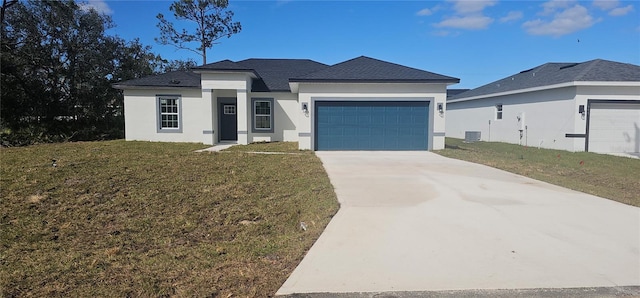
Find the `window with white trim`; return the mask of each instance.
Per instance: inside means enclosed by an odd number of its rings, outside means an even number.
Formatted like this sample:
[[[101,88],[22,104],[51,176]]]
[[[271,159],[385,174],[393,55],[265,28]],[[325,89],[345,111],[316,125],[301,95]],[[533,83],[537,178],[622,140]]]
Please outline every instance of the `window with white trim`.
[[[173,131],[181,129],[180,122],[180,96],[158,96],[158,113],[159,121],[158,126],[159,130],[169,130]]]
[[[273,99],[253,99],[253,130],[256,132],[273,132]]]
[[[496,107],[496,120],[499,120],[503,119],[503,105],[501,104],[496,104],[495,109]]]

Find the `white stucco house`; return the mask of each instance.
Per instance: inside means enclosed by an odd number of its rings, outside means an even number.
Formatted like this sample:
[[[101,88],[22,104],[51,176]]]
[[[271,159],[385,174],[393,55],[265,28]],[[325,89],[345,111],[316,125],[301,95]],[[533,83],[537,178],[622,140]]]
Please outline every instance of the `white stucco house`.
[[[480,132],[480,139],[484,141],[497,141],[539,147],[572,151],[585,151],[601,153],[623,153],[637,155],[640,151],[640,66],[598,59],[580,63],[547,63],[471,90],[452,96],[447,101],[446,136],[457,138],[465,138],[466,132]]]
[[[300,149],[323,150],[431,150],[444,148],[446,96],[446,86],[457,83],[459,79],[366,57],[360,57],[333,65],[328,65],[310,60],[292,59],[249,59],[235,62],[226,60],[200,66],[188,71],[179,71],[122,82],[113,86],[124,91],[125,140],[137,140],[171,142],[195,142],[207,144],[234,142],[241,144],[264,141],[297,141]]]

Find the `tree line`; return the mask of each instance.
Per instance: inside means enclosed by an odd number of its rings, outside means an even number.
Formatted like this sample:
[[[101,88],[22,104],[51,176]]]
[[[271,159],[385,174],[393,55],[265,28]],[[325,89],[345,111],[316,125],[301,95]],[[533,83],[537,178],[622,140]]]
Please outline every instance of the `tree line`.
[[[96,140],[124,138],[123,96],[122,91],[111,88],[112,83],[179,69],[188,69],[196,64],[192,61],[169,61],[151,52],[151,47],[141,43],[138,39],[127,41],[117,36],[108,35],[106,31],[115,25],[109,17],[72,0],[52,1],[33,0],[21,1],[3,0],[0,39],[0,138],[2,147],[47,142]]]

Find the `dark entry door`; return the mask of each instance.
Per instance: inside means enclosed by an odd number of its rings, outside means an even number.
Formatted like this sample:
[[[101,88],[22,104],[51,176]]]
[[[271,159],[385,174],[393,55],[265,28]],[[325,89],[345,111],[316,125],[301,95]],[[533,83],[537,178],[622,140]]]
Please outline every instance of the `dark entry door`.
[[[237,118],[236,103],[219,103],[220,125],[219,129],[220,131],[220,141],[237,141]]]

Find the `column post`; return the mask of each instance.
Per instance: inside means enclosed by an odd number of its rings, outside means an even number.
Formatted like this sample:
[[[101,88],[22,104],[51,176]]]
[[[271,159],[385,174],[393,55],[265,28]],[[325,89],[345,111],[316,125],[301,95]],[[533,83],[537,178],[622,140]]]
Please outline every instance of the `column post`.
[[[249,143],[249,138],[248,138],[250,126],[250,110],[251,108],[249,102],[246,89],[237,89],[237,134],[238,138],[237,143],[240,144],[245,145]]]
[[[215,121],[217,121],[218,116],[216,115],[215,98],[214,89],[202,89],[202,125],[202,129],[203,143],[209,145],[214,145],[216,142],[216,132],[214,126]]]

